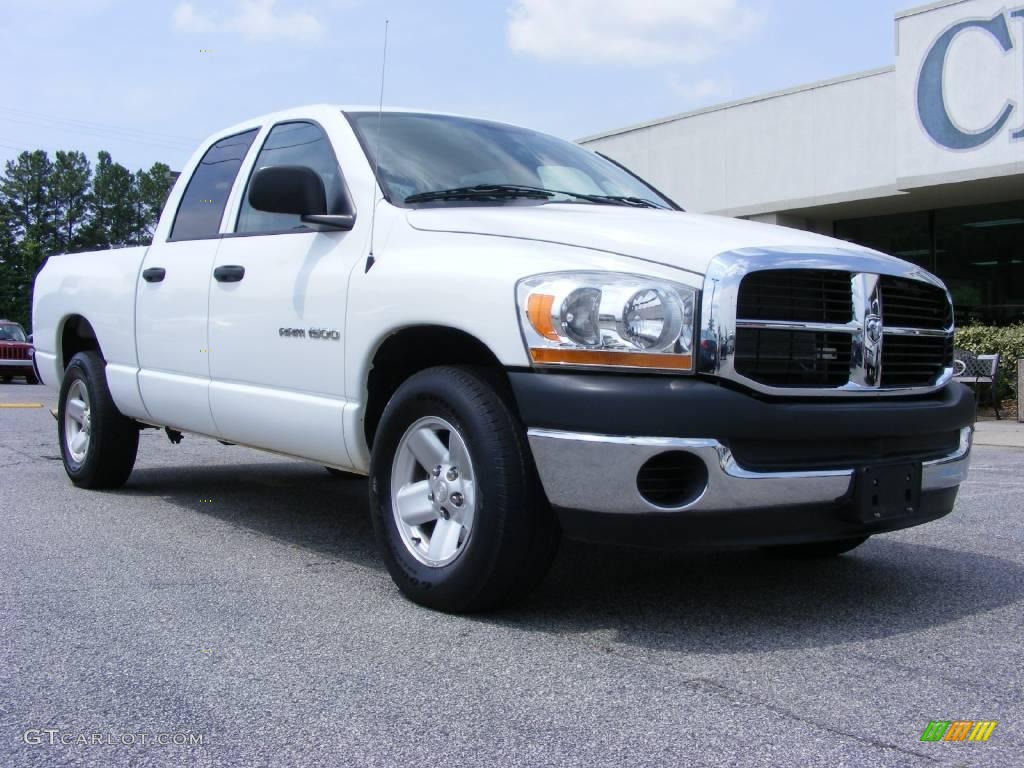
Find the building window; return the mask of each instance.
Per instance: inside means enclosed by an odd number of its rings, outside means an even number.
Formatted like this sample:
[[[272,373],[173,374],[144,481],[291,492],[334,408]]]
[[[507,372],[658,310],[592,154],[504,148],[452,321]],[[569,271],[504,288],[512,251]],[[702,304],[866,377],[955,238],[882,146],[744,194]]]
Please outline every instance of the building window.
[[[846,240],[890,254],[923,267],[931,271],[934,267],[932,249],[930,215],[928,211],[837,221],[835,225],[836,236]]]
[[[953,297],[958,324],[982,323],[999,325],[1024,321],[1024,200],[839,221],[834,224],[837,237],[891,254],[923,267],[934,273],[946,283]]]
[[[937,210],[935,216],[936,272],[946,283],[952,294],[960,323],[977,322],[1002,324],[1024,320],[1024,200],[1015,202]]]

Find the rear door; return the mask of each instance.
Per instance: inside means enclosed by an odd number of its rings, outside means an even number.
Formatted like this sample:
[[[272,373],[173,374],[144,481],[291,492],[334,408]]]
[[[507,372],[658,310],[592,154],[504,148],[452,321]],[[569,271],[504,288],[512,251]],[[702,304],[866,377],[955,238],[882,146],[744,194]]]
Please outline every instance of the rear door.
[[[195,169],[182,196],[169,232],[159,230],[145,257],[137,286],[136,314],[139,363],[139,389],[146,409],[155,424],[211,435],[218,435],[209,404],[210,369],[209,365],[208,310],[212,269],[219,244],[221,221],[228,198],[242,162],[258,131],[254,129],[219,140],[208,149]]]
[[[344,387],[344,324],[348,281],[354,265],[365,259],[365,233],[317,229],[303,223],[297,215],[261,212],[248,204],[248,184],[257,170],[277,165],[302,165],[314,169],[324,183],[329,213],[344,213],[345,182],[330,140],[320,125],[308,120],[290,120],[273,125],[260,149],[241,197],[233,234],[224,234],[217,256],[210,299],[211,403],[215,419],[225,439],[345,467],[350,466],[343,433]]]

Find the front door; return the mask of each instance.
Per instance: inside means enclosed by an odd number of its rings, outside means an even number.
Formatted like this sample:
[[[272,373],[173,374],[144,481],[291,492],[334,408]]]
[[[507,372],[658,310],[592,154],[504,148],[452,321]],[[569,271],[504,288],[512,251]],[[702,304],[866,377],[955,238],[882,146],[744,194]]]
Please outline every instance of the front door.
[[[298,216],[257,211],[248,204],[248,188],[243,194],[233,236],[225,235],[216,256],[210,303],[210,401],[217,425],[227,440],[345,467],[350,465],[343,434],[345,311],[349,274],[365,257],[363,237],[342,231],[317,231],[302,223]],[[317,124],[302,121],[277,124],[268,134],[251,172],[274,165],[303,165],[314,169],[324,182],[329,207],[341,197],[344,182],[329,140]]]

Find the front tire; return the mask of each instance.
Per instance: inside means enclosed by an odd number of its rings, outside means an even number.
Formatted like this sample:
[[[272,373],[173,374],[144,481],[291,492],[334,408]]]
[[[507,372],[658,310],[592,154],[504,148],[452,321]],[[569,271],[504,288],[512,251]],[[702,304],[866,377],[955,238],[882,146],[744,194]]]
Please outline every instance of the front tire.
[[[118,411],[110,395],[105,376],[105,361],[94,350],[76,354],[69,363],[61,386],[57,419],[59,440],[64,466],[68,476],[75,485],[91,489],[109,489],[121,487],[131,474],[136,458],[139,436],[138,426]]]
[[[394,582],[408,598],[424,606],[448,612],[480,611],[516,601],[537,586],[551,565],[560,538],[557,522],[545,499],[522,428],[500,391],[501,385],[484,370],[440,366],[417,373],[401,385],[384,410],[373,445],[370,472],[370,511],[379,548]]]

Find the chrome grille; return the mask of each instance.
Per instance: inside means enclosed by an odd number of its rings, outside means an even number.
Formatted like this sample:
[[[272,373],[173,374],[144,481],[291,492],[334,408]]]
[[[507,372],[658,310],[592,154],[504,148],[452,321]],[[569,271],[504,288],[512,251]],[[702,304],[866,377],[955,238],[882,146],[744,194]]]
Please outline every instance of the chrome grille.
[[[852,315],[852,304],[849,273],[835,270],[766,270],[752,273],[744,279],[738,301],[737,316],[742,318],[764,320],[775,320],[782,319],[795,321],[829,323],[847,323]]]
[[[931,329],[944,329],[952,325],[952,308],[947,300],[945,292],[941,288],[914,280],[885,276],[881,276],[879,282],[884,310],[885,325],[896,327],[907,327]]]
[[[936,390],[952,378],[952,308],[946,290],[935,278],[912,265],[879,257],[871,253],[839,248],[795,253],[770,249],[752,249],[723,253],[714,259],[705,278],[702,302],[700,371],[731,379],[768,395],[846,396],[884,392],[919,393]]]
[[[849,377],[851,338],[848,334],[776,330],[746,329],[737,335],[735,358],[736,370],[766,384],[778,387],[838,387],[846,383]]]
[[[953,364],[953,339],[933,336],[914,336],[886,335],[882,352],[881,383],[882,387],[910,387],[931,384],[940,376],[945,368]]]

